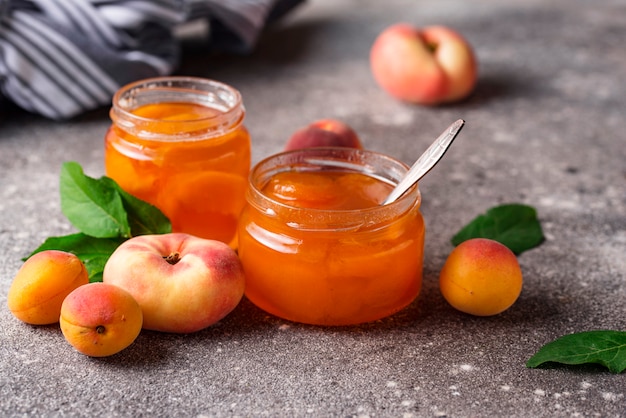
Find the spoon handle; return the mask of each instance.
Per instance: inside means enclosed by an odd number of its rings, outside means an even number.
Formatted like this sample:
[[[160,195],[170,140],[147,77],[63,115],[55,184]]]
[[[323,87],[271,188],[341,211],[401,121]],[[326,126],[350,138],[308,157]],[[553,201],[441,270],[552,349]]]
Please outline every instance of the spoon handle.
[[[460,119],[450,125],[429,147],[412,166],[400,182],[396,186],[382,204],[388,204],[396,200],[400,197],[435,166],[443,156],[454,140],[466,122]]]

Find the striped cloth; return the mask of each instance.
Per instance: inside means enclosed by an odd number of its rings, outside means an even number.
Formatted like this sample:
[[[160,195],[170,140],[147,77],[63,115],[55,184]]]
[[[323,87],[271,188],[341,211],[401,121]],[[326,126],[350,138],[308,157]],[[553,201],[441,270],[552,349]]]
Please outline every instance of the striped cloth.
[[[181,48],[173,30],[180,24],[198,19],[207,19],[210,27],[210,43],[213,48],[238,53],[246,53],[252,50],[264,27],[272,20],[279,17],[304,0],[0,0],[0,95],[26,110],[57,120],[69,119],[86,111],[110,104],[112,95],[124,84],[138,79],[171,74],[178,65]]]

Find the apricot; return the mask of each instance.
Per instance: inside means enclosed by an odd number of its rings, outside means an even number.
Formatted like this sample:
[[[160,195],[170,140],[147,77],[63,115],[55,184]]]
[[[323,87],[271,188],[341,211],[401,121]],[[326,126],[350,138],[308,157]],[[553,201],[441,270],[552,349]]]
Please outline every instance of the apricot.
[[[495,315],[504,311],[513,305],[521,293],[523,280],[522,272],[515,254],[506,246],[494,240],[481,238],[474,238],[459,244],[449,255],[440,273],[440,290],[447,302],[459,311],[478,316],[488,316]]]
[[[65,339],[80,353],[93,357],[104,357],[118,353],[132,344],[140,333],[143,322],[143,314],[140,306],[130,293],[120,287],[100,282],[83,285],[71,292],[64,300],[61,308],[60,321],[60,326]]]
[[[305,148],[331,146],[346,147],[359,149],[363,149],[362,143],[354,130],[348,125],[340,121],[333,119],[322,119],[312,123],[307,126],[296,131],[289,139],[284,149],[285,151]]]
[[[66,296],[76,288],[89,282],[88,274],[84,265],[76,255],[66,252],[54,250],[46,250],[33,255],[23,264],[17,273],[8,292],[7,301],[8,307],[14,316],[26,323],[37,325],[53,324],[58,322],[62,304]]]
[[[471,45],[459,32],[444,26],[431,26],[420,28],[404,23],[397,23],[383,30],[376,39],[370,50],[370,67],[375,80],[381,88],[395,98],[408,102],[429,105],[455,102],[464,99],[474,90],[477,80],[477,61]]]

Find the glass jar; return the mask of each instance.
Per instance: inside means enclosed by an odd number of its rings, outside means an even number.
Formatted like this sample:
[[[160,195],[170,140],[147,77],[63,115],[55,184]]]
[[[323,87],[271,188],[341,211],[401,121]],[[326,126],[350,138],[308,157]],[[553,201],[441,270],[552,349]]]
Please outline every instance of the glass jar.
[[[138,81],[124,86],[114,95],[110,116],[113,122],[105,137],[105,170],[124,190],[156,206],[170,219],[174,231],[222,241],[236,248],[236,226],[244,203],[251,158],[250,136],[243,123],[245,114],[241,94],[231,86],[212,80],[190,77],[161,77]]]
[[[239,253],[246,275],[246,296],[258,307],[278,317],[297,322],[320,325],[348,325],[373,321],[394,314],[414,301],[421,289],[425,228],[420,210],[421,196],[417,185],[392,204],[380,205],[388,193],[409,168],[404,163],[379,153],[349,148],[310,148],[277,154],[260,162],[252,169],[246,196],[248,202],[241,215],[238,232]],[[377,201],[359,208],[319,208],[314,201],[336,201],[360,188],[366,193],[378,193]],[[369,178],[366,182],[357,181],[355,174]]]

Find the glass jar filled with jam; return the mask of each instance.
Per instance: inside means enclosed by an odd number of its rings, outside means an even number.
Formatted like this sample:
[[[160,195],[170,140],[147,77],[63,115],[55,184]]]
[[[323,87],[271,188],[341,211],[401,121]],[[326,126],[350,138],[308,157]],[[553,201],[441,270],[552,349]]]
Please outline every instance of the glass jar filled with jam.
[[[421,196],[417,185],[392,204],[381,204],[408,169],[404,163],[379,153],[349,148],[310,148],[277,154],[258,163],[251,171],[245,206],[239,224],[239,253],[246,275],[246,295],[255,305],[272,314],[291,321],[320,325],[349,325],[373,321],[394,314],[414,301],[421,289],[425,228],[420,210]]]
[[[174,231],[222,241],[236,247],[236,231],[239,215],[245,203],[245,193],[251,158],[250,135],[244,124],[245,111],[240,93],[231,86],[212,80],[190,77],[162,77],[143,80],[124,86],[114,96],[110,113],[112,124],[105,137],[105,172],[127,192],[158,207],[170,219]]]

